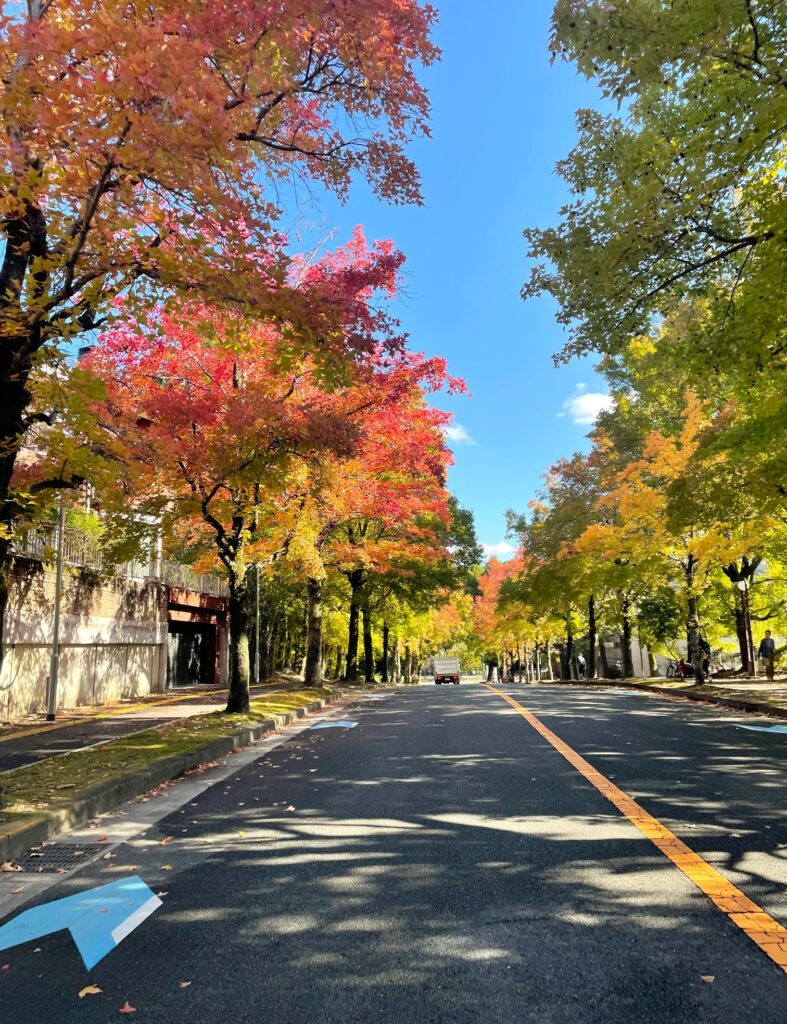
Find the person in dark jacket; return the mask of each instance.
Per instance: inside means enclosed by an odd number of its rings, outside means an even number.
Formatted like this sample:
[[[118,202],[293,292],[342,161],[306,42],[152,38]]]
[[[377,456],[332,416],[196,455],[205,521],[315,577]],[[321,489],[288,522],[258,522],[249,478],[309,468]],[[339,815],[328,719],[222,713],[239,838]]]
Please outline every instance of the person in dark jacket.
[[[770,630],[766,630],[763,638],[760,643],[758,650],[758,657],[764,661],[767,678],[772,682],[774,678],[775,664],[775,650],[776,646]]]

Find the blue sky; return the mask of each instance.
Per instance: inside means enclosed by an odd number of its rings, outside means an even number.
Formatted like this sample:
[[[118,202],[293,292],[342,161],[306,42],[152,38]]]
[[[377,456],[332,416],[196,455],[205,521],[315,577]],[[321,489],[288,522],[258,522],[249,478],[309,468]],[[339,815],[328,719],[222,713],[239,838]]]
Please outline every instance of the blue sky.
[[[358,222],[365,226],[369,239],[392,238],[407,256],[405,291],[396,308],[415,349],[448,357],[450,373],[465,379],[472,394],[440,403],[454,413],[459,432],[452,443],[456,461],[449,482],[461,503],[475,511],[479,540],[504,554],[506,508],[525,509],[550,462],[585,445],[585,436],[605,389],[587,362],[554,369],[551,357],[565,341],[549,299],[524,303],[518,293],[528,273],[522,228],[555,222],[566,193],[553,168],[575,142],[574,110],[598,103],[597,91],[567,64],[550,65],[547,43],[552,0],[495,0],[482,8],[475,0],[443,0],[436,38],[443,51],[443,61],[425,74],[433,107],[431,140],[420,141],[412,148],[423,178],[423,208],[384,207],[359,184],[346,206],[321,201],[319,219],[343,241]]]

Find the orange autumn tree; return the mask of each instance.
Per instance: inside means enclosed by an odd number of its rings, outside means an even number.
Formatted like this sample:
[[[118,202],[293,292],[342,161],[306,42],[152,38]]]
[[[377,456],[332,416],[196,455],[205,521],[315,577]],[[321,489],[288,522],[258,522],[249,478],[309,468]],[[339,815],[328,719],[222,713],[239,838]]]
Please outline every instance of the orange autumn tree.
[[[533,618],[525,604],[514,595],[510,595],[508,600],[503,600],[507,585],[523,575],[525,566],[521,548],[511,560],[503,561],[491,556],[478,582],[479,594],[475,597],[473,619],[475,633],[483,648],[488,665],[490,678],[493,664],[499,664],[501,673],[513,664],[515,654],[521,666],[523,656],[536,641]]]
[[[309,270],[307,285],[313,295],[317,283],[332,317],[343,321],[342,347],[335,352],[347,384],[325,388],[323,359],[293,355],[290,336],[278,327],[227,315],[226,311],[189,302],[154,311],[143,325],[130,321],[107,332],[86,363],[105,388],[105,399],[95,405],[107,449],[121,469],[116,503],[138,522],[157,522],[172,545],[216,562],[223,568],[229,589],[230,658],[228,711],[244,711],[248,706],[249,674],[247,572],[251,563],[269,563],[284,554],[298,531],[301,512],[310,492],[311,467],[330,457],[350,457],[359,443],[358,414],[376,403],[379,361],[396,359],[404,340],[373,301],[378,291],[393,292],[399,263],[387,244],[368,250],[357,233],[351,246],[330,255]]]
[[[615,475],[597,503],[606,513],[602,520],[589,526],[576,543],[577,549],[608,567],[608,572],[618,583],[614,583],[633,607],[636,592],[651,589],[659,578],[672,579],[682,597],[689,657],[698,684],[704,681],[700,601],[711,574],[750,551],[761,524],[733,528],[726,522],[688,514],[690,510],[671,501],[672,492],[693,476],[695,454],[713,421],[697,397],[689,391],[677,430],[672,434],[654,430],[647,438],[640,457],[629,460]]]
[[[379,603],[394,594],[406,592],[429,568],[447,557],[445,529],[450,519],[450,504],[445,475],[450,461],[443,428],[451,417],[427,405],[426,396],[446,386],[451,390],[463,390],[462,383],[446,376],[445,360],[404,353],[396,359],[382,358],[374,379],[374,397],[356,420],[360,441],[349,458],[336,457],[320,467],[306,515],[312,523],[316,563],[309,575],[309,641],[306,678],[319,677],[321,582],[330,573],[343,575],[350,587],[346,680],[358,679],[358,642],[363,627],[365,677],[373,677],[372,633],[373,591],[377,584]]]
[[[291,348],[318,351],[325,337],[310,317],[311,306],[287,284],[289,257],[277,228],[279,184],[293,180],[316,181],[344,196],[354,175],[365,175],[379,195],[390,201],[419,201],[418,176],[404,149],[412,136],[425,133],[428,104],[416,72],[438,56],[429,38],[435,12],[416,0],[188,0],[135,4],[117,0],[29,0],[24,4],[4,4],[0,17],[0,109],[4,126],[0,186],[0,629],[7,598],[6,565],[13,526],[45,489],[76,484],[79,470],[35,481],[35,491],[16,487],[13,478],[19,449],[31,429],[73,412],[67,403],[37,405],[33,383],[38,367],[55,362],[80,335],[106,325],[118,295],[141,316],[158,297],[185,290],[209,302],[242,306],[253,316],[299,326],[290,336]]]

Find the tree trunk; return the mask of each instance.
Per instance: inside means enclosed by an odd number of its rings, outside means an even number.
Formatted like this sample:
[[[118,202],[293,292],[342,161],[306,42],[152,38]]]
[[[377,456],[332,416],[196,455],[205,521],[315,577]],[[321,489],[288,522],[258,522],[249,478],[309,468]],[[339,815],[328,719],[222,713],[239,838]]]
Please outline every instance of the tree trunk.
[[[547,670],[548,674],[548,678],[550,681],[554,681],[554,675],[553,656],[551,640],[548,640],[546,646]]]
[[[409,644],[405,645],[404,672],[404,680],[405,684],[409,684],[411,680],[412,666],[412,656]]]
[[[394,640],[392,654],[392,682],[397,685],[401,682],[401,670],[400,647],[400,643],[398,635],[395,635]]]
[[[687,608],[687,617],[686,621],[688,656],[694,671],[696,685],[701,685],[705,680],[705,675],[703,667],[703,657],[700,642],[701,638],[699,625],[698,602],[695,594],[688,597]]]
[[[343,672],[344,654],[341,645],[337,644],[335,650],[335,660],[333,676],[334,679],[341,679]]]
[[[633,660],[631,642],[631,623],[629,614],[630,606],[630,601],[626,598],[622,598],[620,603],[621,609],[622,635],[622,669],[624,678],[630,678],[634,677]]]
[[[565,641],[560,650],[561,667],[561,679],[566,681],[573,678],[572,672],[573,650],[574,642],[572,633],[568,631]]]
[[[250,673],[249,650],[249,617],[247,604],[245,583],[231,577],[229,583],[228,611],[229,623],[229,686],[226,713],[245,713],[249,711],[249,693]]]
[[[588,647],[587,670],[587,679],[592,680],[597,677],[596,654],[597,638],[597,634],[595,610],[595,599],[592,593],[588,599]]]
[[[761,561],[760,557],[750,558],[742,556],[739,566],[736,561],[722,568],[732,585],[734,592],[734,618],[741,659],[742,671],[748,675],[754,675],[756,671],[749,596],[751,582]]]
[[[359,618],[363,586],[363,569],[356,569],[348,574],[351,590],[351,600],[349,614],[349,630],[346,669],[344,679],[348,682],[358,682],[358,652],[359,630]]]
[[[743,595],[736,585],[734,585],[734,599],[735,603],[734,614],[735,626],[741,661],[741,667],[744,674],[751,675],[751,670],[749,662],[748,641],[743,604]]]
[[[599,656],[599,662],[602,678],[609,678],[609,668],[605,643],[603,638],[599,638],[598,648]]]
[[[388,623],[383,623],[383,636],[382,641],[383,645],[382,658],[382,675],[381,682],[385,684],[389,683],[389,637],[390,633]]]
[[[322,680],[322,581],[314,578],[308,578],[307,583],[307,640],[304,682],[307,687],[320,687]]]
[[[32,356],[20,357],[20,349],[32,342],[31,353],[41,346],[41,330],[36,326],[32,335],[12,337],[8,331],[0,349],[0,669],[3,662],[5,650],[5,619],[9,596],[11,559],[11,542],[16,514],[16,505],[12,498],[12,480],[20,447],[25,436],[24,418],[31,400],[31,393],[27,386],[32,364]],[[12,242],[7,232],[5,251],[2,258],[4,271],[9,259],[20,259],[26,266],[29,256],[29,234],[24,230],[18,241]],[[20,287],[25,268],[20,266]]]
[[[370,683],[374,683],[374,657],[372,633],[372,619],[367,598],[362,605],[363,642],[364,656],[364,677],[366,682]]]

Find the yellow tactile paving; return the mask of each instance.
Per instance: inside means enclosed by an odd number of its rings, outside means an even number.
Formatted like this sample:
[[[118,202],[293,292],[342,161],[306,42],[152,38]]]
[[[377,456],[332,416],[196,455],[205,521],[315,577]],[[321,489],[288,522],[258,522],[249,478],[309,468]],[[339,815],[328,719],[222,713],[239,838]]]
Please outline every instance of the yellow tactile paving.
[[[513,698],[488,684],[484,684],[488,690],[498,695],[510,705],[581,774],[619,810],[637,828],[751,940],[787,974],[787,930],[676,836],[555,734],[532,713]]]

